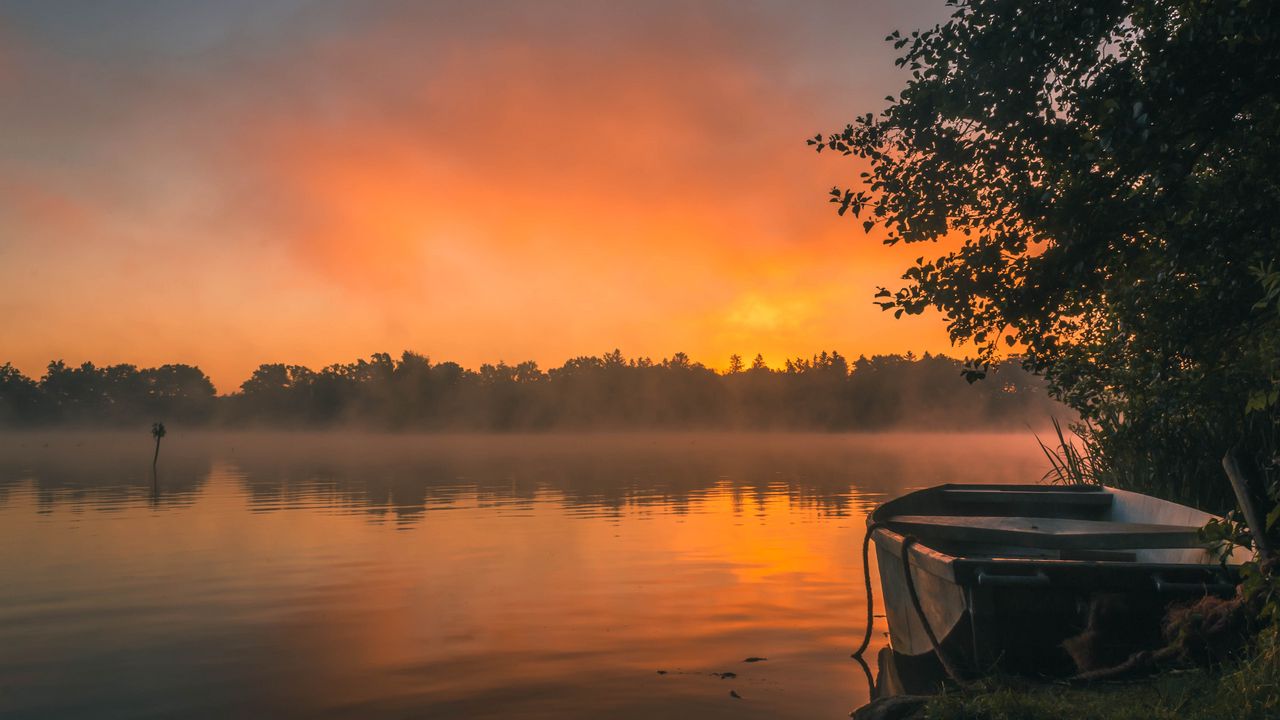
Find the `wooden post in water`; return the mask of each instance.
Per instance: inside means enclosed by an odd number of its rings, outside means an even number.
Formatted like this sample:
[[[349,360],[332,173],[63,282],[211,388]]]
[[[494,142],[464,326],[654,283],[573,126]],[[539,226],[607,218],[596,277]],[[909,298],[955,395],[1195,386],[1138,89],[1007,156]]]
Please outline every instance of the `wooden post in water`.
[[[151,433],[155,439],[155,452],[153,458],[153,476],[154,476],[158,459],[161,439],[165,436],[166,432],[164,424],[160,422],[154,422],[152,428]]]

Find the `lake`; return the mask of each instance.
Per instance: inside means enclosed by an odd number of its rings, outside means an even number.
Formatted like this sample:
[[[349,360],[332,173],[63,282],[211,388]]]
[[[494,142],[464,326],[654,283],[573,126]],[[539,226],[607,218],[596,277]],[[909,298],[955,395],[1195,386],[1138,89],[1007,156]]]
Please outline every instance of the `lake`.
[[[423,436],[334,433],[186,433],[175,427],[165,439],[152,483],[152,441],[144,427],[134,434],[6,434],[0,438],[0,715],[7,718],[270,717],[361,718],[843,718],[869,698],[867,679],[848,654],[862,637],[865,607],[860,550],[867,512],[884,499],[940,482],[1027,482],[1039,479],[1046,465],[1032,434]],[[868,659],[887,640],[879,626]]]

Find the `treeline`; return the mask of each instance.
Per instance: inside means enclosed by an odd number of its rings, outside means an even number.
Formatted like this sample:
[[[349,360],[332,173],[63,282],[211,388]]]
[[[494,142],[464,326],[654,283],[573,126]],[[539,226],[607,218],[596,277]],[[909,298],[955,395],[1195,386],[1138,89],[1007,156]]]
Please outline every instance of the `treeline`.
[[[680,353],[662,361],[626,358],[617,350],[599,357],[578,357],[545,372],[534,362],[486,364],[475,371],[406,351],[397,359],[385,353],[316,371],[299,365],[263,364],[232,394],[219,396],[212,382],[199,368],[183,364],[141,369],[127,364],[98,367],[89,362],[76,367],[55,360],[39,380],[29,379],[9,364],[0,367],[0,424],[17,427],[59,424],[106,426],[163,421],[189,425],[307,427],[358,426],[383,429],[515,431],[561,429],[665,429],[702,428],[824,430],[860,430],[905,427],[936,429],[999,428],[1041,424],[1064,409],[1049,397],[1043,381],[1010,362],[987,379],[970,385],[962,379],[960,362],[942,355],[861,357],[852,363],[835,351],[787,361],[782,369],[772,369],[759,355],[750,364],[733,355],[728,371],[717,372]]]

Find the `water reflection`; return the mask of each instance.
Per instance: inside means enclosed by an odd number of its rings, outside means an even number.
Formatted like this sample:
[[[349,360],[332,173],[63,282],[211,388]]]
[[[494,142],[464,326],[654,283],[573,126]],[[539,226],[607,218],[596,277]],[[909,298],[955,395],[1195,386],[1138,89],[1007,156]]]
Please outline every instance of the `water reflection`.
[[[847,654],[860,636],[863,602],[858,550],[865,512],[883,497],[942,481],[1024,481],[1040,474],[1038,451],[1030,438],[1001,436],[642,436],[440,437],[325,434],[187,435],[174,431],[165,439],[154,496],[150,483],[150,439],[108,435],[12,436],[0,437],[0,569],[7,579],[0,596],[0,714],[73,717],[208,716],[652,717],[842,717],[869,697],[867,682]]]

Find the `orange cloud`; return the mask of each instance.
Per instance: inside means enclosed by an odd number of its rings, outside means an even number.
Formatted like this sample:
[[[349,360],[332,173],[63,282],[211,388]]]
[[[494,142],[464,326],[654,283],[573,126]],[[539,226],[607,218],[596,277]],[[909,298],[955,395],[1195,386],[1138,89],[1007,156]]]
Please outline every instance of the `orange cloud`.
[[[829,211],[824,190],[856,174],[857,166],[808,153],[802,140],[830,119],[842,119],[885,94],[877,86],[847,101],[832,97],[836,76],[807,77],[818,62],[789,22],[814,21],[787,13],[718,12],[681,6],[623,10],[512,6],[496,10],[402,6],[292,42],[171,69],[147,69],[155,84],[127,89],[133,104],[104,129],[84,129],[76,141],[127,156],[102,177],[88,163],[65,169],[67,188],[98,187],[116,203],[102,218],[74,211],[76,194],[18,199],[30,237],[53,229],[84,244],[73,259],[42,268],[66,294],[44,310],[47,332],[17,351],[28,369],[55,353],[108,361],[199,361],[225,391],[240,383],[255,362],[281,360],[319,365],[383,349],[410,347],[469,363],[532,358],[546,364],[620,345],[626,353],[662,356],[680,350],[719,366],[730,353],[766,352],[772,361],[834,347],[850,354],[946,348],[937,318],[894,323],[870,302],[877,284],[892,284],[916,251],[887,249]],[[51,342],[85,306],[99,319],[77,342]],[[181,317],[148,311],[176,300],[184,305]],[[21,308],[34,302],[29,288],[9,291]],[[22,251],[39,265],[40,251],[31,245]]]

